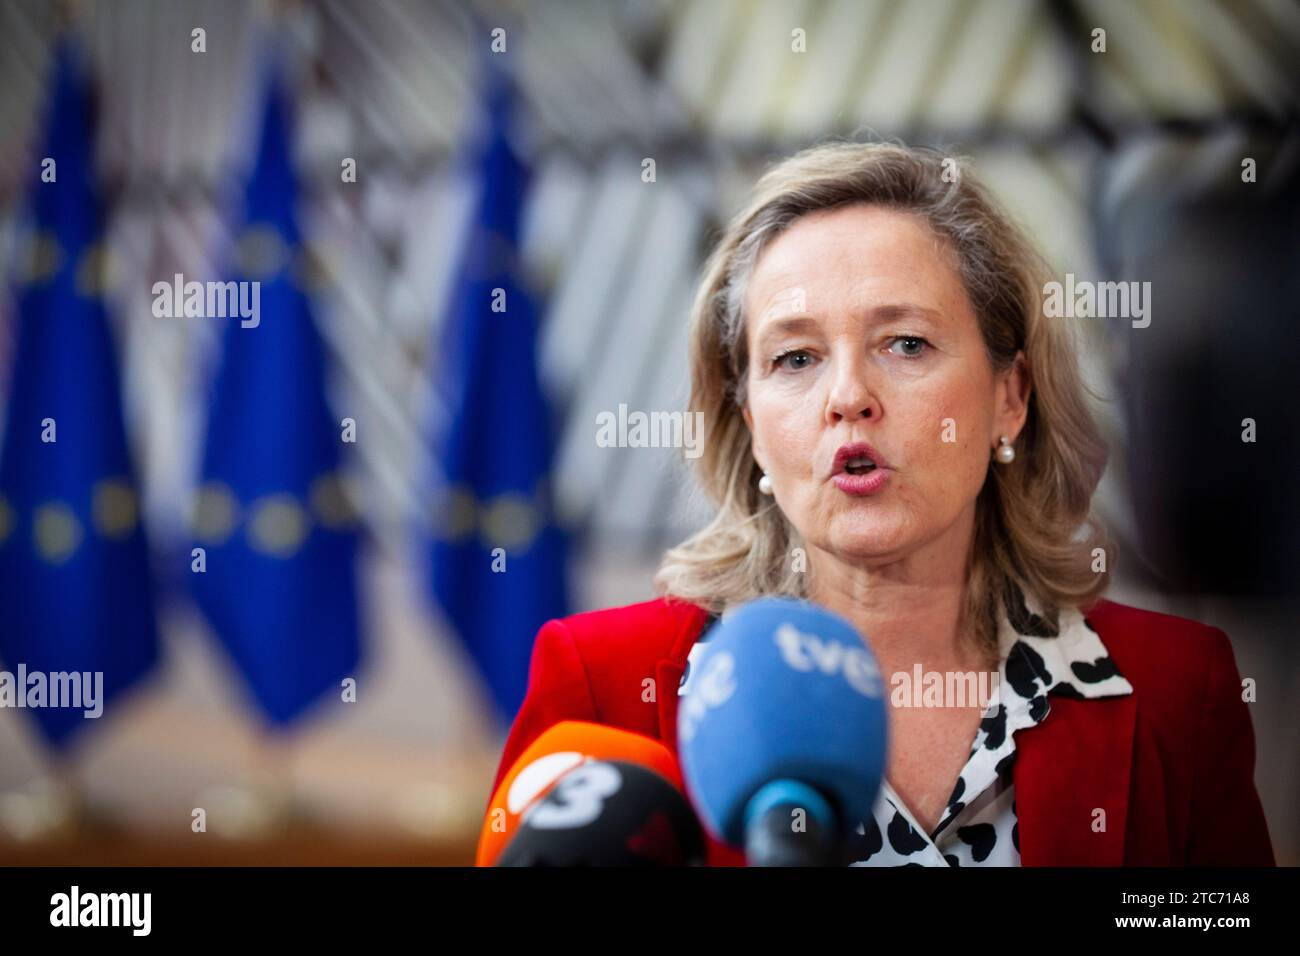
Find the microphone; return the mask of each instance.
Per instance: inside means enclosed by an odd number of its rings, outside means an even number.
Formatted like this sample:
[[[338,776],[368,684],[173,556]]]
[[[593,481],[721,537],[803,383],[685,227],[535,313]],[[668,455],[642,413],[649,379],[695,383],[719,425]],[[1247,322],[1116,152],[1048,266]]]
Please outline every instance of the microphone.
[[[870,819],[883,773],[887,744],[887,723],[881,674],[866,643],[846,620],[808,601],[771,597],[749,602],[724,615],[704,639],[696,673],[678,710],[678,751],[688,792],[705,825],[718,839],[744,848],[750,866],[843,865],[850,861],[858,823]]]
[[[663,744],[644,735],[585,721],[563,721],[548,728],[526,748],[501,780],[489,804],[481,830],[475,865],[482,867],[495,865],[503,850],[517,831],[521,817],[527,808],[546,795],[566,773],[591,760],[623,761],[651,770],[681,792],[683,783],[677,761]]]
[[[643,766],[625,761],[588,760],[562,776],[544,797],[526,808],[516,834],[496,863],[502,867],[655,866],[703,865],[705,849],[703,833],[686,796],[665,778]]]

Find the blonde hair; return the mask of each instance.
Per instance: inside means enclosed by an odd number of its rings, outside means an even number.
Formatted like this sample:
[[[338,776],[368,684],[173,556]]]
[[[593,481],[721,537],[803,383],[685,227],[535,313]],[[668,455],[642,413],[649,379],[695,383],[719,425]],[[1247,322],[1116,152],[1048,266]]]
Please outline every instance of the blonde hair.
[[[914,213],[953,248],[994,371],[1006,370],[1023,349],[1032,386],[1026,423],[1016,442],[1017,456],[1010,465],[994,464],[978,497],[960,631],[987,653],[996,649],[999,602],[1009,615],[1022,614],[1027,596],[1052,620],[1063,606],[1087,607],[1106,587],[1106,575],[1092,572],[1092,550],[1104,543],[1103,531],[1090,515],[1091,499],[1107,462],[1107,446],[1087,403],[1071,326],[1043,315],[1041,294],[1051,274],[1040,254],[972,174],[966,161],[903,145],[835,142],[812,147],[775,165],[758,181],[750,201],[732,220],[708,260],[691,310],[691,411],[702,413],[706,437],[696,467],[702,487],[719,509],[708,526],[667,552],[654,580],[663,594],[697,603],[714,613],[762,595],[807,596],[808,574],[795,569],[791,553],[802,538],[774,502],[756,489],[761,472],[752,456],[749,432],[743,418],[748,357],[743,306],[747,282],[762,251],[799,217],[852,204],[868,204]]]

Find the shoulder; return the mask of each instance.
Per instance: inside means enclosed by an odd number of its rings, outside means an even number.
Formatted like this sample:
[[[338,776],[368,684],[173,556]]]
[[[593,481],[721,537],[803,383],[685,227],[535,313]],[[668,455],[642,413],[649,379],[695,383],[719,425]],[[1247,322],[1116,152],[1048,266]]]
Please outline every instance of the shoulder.
[[[690,603],[662,598],[630,605],[581,613],[549,621],[540,631],[534,646],[530,676],[528,708],[552,706],[546,702],[565,701],[565,706],[581,705],[579,711],[565,714],[564,719],[587,719],[657,736],[658,720],[654,695],[647,697],[646,689],[661,680],[660,663],[668,659],[683,668],[687,651],[700,632],[708,616],[704,609]]]
[[[631,667],[641,671],[677,653],[684,655],[706,620],[708,612],[694,604],[673,598],[657,598],[648,601],[576,614],[556,620],[549,625],[564,630],[587,669],[599,671]]]
[[[703,609],[683,601],[656,600],[551,619],[542,626],[533,643],[527,693],[511,727],[493,786],[495,791],[506,772],[535,738],[558,722],[574,720],[601,723],[658,737],[658,713],[645,696],[645,679],[657,679],[659,661],[675,656],[681,647],[689,648],[708,615]]]
[[[1221,629],[1190,619],[1130,606],[1102,599],[1084,613],[1085,622],[1101,637],[1118,665],[1122,658],[1138,669],[1154,663],[1163,668],[1177,667],[1180,660],[1193,664],[1206,661],[1228,644],[1228,639]]]
[[[1224,630],[1189,619],[1138,608],[1102,599],[1084,613],[1085,621],[1099,636],[1117,669],[1131,683],[1151,714],[1173,717],[1200,710],[1207,694],[1226,691],[1231,686],[1236,694],[1240,689],[1232,646]]]

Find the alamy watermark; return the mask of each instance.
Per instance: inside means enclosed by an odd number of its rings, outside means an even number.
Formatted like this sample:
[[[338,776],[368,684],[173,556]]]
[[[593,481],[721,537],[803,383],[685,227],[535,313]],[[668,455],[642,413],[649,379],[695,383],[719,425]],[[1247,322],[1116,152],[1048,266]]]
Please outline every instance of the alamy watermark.
[[[241,318],[241,328],[256,328],[260,323],[260,281],[211,281],[207,282],[185,281],[183,274],[176,273],[172,282],[160,281],[154,283],[151,289],[153,295],[152,314],[157,318]]]
[[[596,415],[596,445],[602,448],[621,447],[684,448],[686,458],[698,458],[702,452],[704,417],[702,412],[662,411],[629,411],[627,404],[619,404],[617,412],[603,411]]]
[[[1050,318],[1131,318],[1133,328],[1147,328],[1151,322],[1151,283],[1147,281],[1094,282],[1089,280],[1077,280],[1072,272],[1065,276],[1065,282],[1049,281],[1043,285],[1044,315]]]
[[[134,936],[148,936],[151,932],[152,893],[148,892],[84,892],[74,883],[69,891],[53,894],[50,899],[51,910],[49,920],[51,926],[59,928],[94,927],[114,927],[129,928]]]
[[[28,671],[25,664],[19,662],[16,673],[0,669],[0,708],[65,708],[82,709],[85,717],[92,719],[100,717],[103,711],[103,672],[58,671],[54,672]]]
[[[890,695],[891,706],[902,708],[934,708],[978,706],[982,710],[988,710],[997,690],[1000,678],[998,673],[987,671],[923,671],[920,663],[916,663],[911,671],[899,671],[892,674],[889,682],[892,689]]]

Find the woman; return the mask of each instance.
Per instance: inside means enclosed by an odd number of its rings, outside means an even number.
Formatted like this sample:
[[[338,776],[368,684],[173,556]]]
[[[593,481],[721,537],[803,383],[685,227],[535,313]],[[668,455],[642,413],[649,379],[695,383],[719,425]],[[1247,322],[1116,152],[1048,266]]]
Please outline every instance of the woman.
[[[1273,865],[1272,850],[1253,778],[1253,733],[1230,643],[1220,629],[1099,599],[1106,585],[1104,543],[1089,518],[1090,502],[1106,463],[1106,446],[1086,402],[1069,321],[1043,316],[1044,262],[966,168],[934,152],[893,145],[844,144],[813,147],[768,171],[713,253],[692,311],[692,408],[706,417],[698,477],[719,508],[710,525],[668,553],[658,574],[661,600],[547,622],[534,647],[529,690],[506,744],[497,781],[535,736],[560,719],[591,720],[659,737],[674,751],[678,697],[689,692],[689,652],[709,623],[731,606],[768,593],[804,596],[846,617],[864,635],[892,689],[914,674],[983,674],[994,688],[991,700],[917,700],[914,693],[891,694],[889,756],[873,819],[861,823],[859,865]],[[738,852],[713,843],[711,863],[742,863]]]

